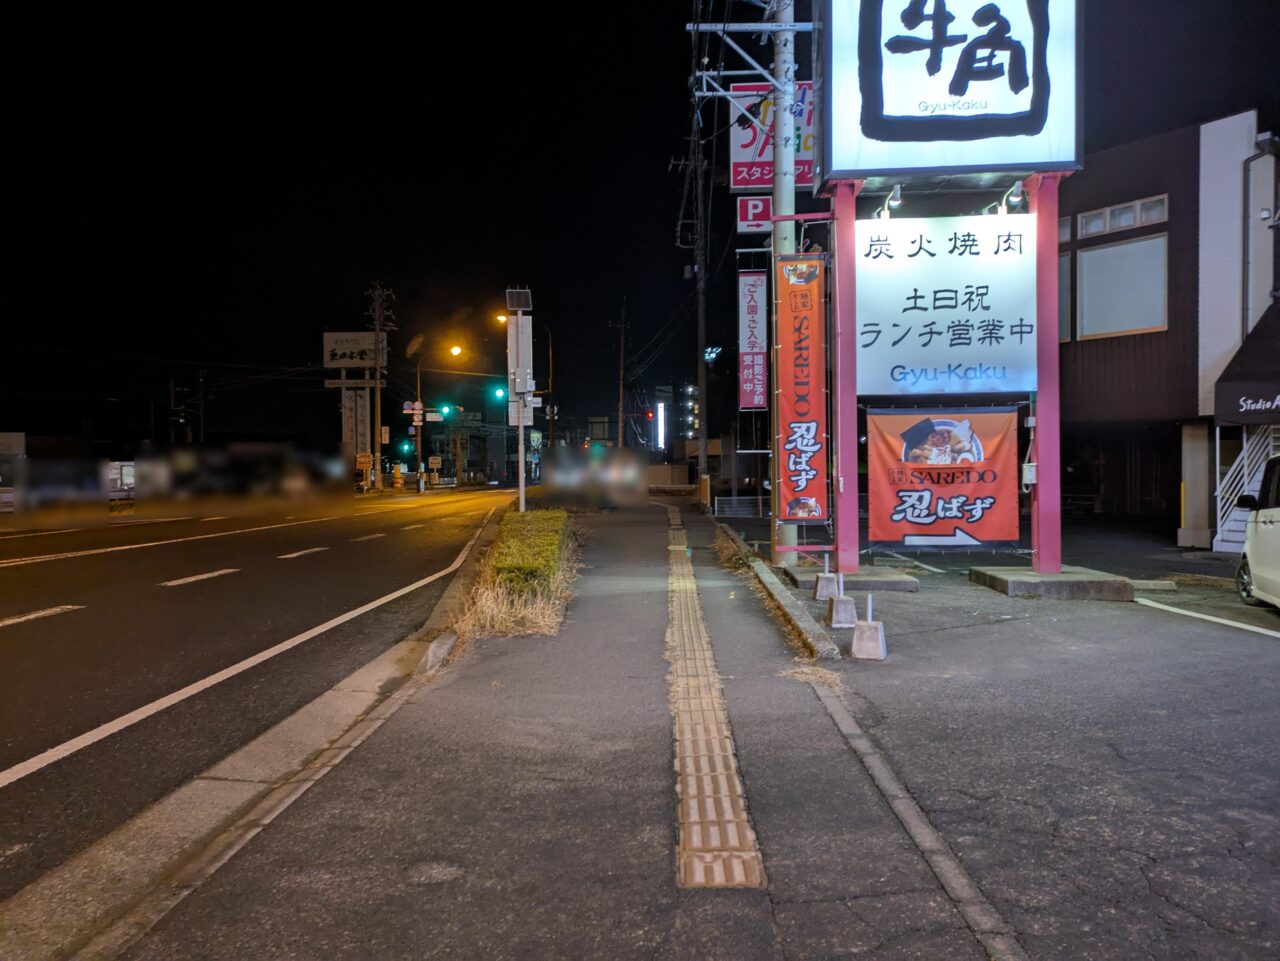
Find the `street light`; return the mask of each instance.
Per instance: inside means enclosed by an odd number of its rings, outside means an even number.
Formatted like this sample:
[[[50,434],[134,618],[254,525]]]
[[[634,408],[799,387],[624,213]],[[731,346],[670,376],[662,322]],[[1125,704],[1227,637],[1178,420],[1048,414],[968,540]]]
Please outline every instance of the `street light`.
[[[459,356],[462,352],[462,346],[455,345],[450,348],[450,354],[455,357]]]

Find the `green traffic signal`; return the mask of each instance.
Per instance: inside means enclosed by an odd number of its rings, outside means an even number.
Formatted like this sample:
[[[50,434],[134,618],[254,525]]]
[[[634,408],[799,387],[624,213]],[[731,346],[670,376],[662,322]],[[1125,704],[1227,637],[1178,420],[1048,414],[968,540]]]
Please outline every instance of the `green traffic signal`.
[[[443,405],[440,409],[442,416],[447,416],[451,411],[451,407],[447,405]]]
[[[495,397],[500,399],[504,397],[506,393],[504,388],[500,387],[494,388],[494,393]]]

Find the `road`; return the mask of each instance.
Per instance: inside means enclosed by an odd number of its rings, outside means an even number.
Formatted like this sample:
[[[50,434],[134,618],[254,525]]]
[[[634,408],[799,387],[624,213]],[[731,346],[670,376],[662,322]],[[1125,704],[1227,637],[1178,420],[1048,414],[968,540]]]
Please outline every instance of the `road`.
[[[340,512],[304,508],[243,517],[197,516],[84,530],[0,533],[0,899],[4,899],[279,721],[421,626],[449,580],[449,574],[311,637],[311,630],[449,567],[491,509],[510,499],[509,491],[465,491],[414,497],[368,498]],[[224,680],[215,675],[291,641],[296,644]],[[152,713],[133,724],[128,715],[150,706]]]

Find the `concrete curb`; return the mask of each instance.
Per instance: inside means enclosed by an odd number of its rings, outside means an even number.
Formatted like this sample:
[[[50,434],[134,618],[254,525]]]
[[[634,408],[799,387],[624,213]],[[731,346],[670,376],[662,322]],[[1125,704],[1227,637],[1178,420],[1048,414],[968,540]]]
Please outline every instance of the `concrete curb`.
[[[117,957],[357,746],[439,671],[458,638],[447,626],[459,599],[474,581],[482,551],[495,537],[502,509],[496,510],[472,542],[468,554],[421,628],[267,731],[0,904],[0,957],[8,961],[52,961],[73,956],[79,961],[106,961]]]
[[[763,561],[758,558],[755,554],[728,525],[718,523],[714,518],[709,516],[710,522],[728,536],[748,560],[752,573],[773,601],[781,617],[795,633],[805,647],[814,657],[824,660],[835,660],[841,657],[838,647],[824,629],[817,623],[800,602]]]

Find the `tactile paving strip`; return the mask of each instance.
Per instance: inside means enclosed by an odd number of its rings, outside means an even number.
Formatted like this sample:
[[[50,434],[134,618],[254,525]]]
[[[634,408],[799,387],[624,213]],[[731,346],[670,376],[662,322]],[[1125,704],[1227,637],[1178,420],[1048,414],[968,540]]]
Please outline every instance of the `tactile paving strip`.
[[[674,717],[675,765],[677,776],[679,838],[677,852],[678,885],[691,888],[764,887],[766,882],[761,855],[749,818],[744,790],[737,768],[734,745],[715,662],[697,594],[696,581],[678,508],[668,508],[670,528],[669,623],[666,636],[667,658],[670,662],[671,708]]]

